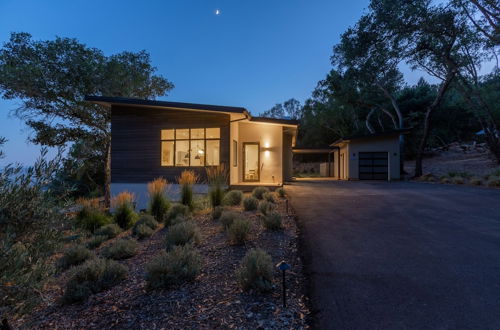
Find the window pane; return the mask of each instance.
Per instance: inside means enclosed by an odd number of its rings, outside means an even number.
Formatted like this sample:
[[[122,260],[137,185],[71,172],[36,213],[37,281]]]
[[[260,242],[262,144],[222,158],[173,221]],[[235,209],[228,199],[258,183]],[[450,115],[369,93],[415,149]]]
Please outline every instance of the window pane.
[[[161,145],[162,150],[161,155],[161,165],[164,166],[173,166],[174,164],[174,142],[172,141],[163,141]]]
[[[161,139],[164,140],[173,140],[174,138],[174,129],[167,129],[165,130],[161,130]]]
[[[176,139],[189,139],[189,129],[177,129],[176,132]]]
[[[191,139],[204,139],[205,133],[203,128],[199,129],[191,129]]]
[[[207,128],[206,131],[206,137],[207,139],[212,138],[220,138],[220,128]]]
[[[191,166],[204,166],[205,156],[204,144],[204,140],[191,140]]]
[[[175,165],[178,166],[189,166],[189,141],[176,141],[176,152],[175,157],[176,155],[175,161]]]
[[[218,166],[220,161],[219,162],[220,148],[220,140],[207,140],[206,143],[207,148],[206,153],[206,165],[209,166]],[[207,130],[207,136],[208,134],[208,128]]]

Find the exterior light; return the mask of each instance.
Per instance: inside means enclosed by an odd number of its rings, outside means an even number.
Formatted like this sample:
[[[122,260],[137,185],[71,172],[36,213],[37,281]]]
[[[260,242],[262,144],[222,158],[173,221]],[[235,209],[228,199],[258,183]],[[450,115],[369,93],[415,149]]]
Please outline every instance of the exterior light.
[[[286,307],[286,289],[285,274],[286,270],[288,270],[292,267],[284,261],[282,261],[276,265],[277,268],[282,271],[282,282],[283,294],[282,292],[283,298],[283,307]]]
[[[267,158],[268,156],[269,158],[270,152],[269,150],[265,150],[264,154]]]
[[[269,148],[270,146],[269,142],[265,142],[264,145],[265,148]]]

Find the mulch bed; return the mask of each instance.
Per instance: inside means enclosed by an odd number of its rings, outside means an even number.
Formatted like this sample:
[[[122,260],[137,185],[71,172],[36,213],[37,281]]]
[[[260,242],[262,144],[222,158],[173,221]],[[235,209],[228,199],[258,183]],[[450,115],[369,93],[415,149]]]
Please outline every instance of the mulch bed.
[[[52,282],[45,294],[45,300],[41,307],[25,319],[17,320],[14,325],[21,328],[66,329],[84,328],[89,329],[127,328],[142,329],[198,329],[229,328],[248,329],[307,328],[308,309],[302,265],[298,249],[298,233],[293,214],[286,215],[284,199],[279,199],[276,209],[283,214],[284,230],[275,232],[267,231],[261,226],[258,212],[244,212],[241,207],[233,208],[242,212],[252,223],[251,237],[244,246],[230,245],[220,223],[213,221],[208,213],[196,214],[194,218],[201,229],[203,240],[197,248],[203,257],[203,264],[201,273],[194,283],[188,283],[176,288],[150,291],[146,290],[145,265],[164,248],[165,228],[158,230],[151,238],[140,241],[140,251],[135,257],[120,262],[128,267],[128,278],[118,285],[107,291],[94,295],[83,304],[61,305],[60,302],[67,276],[67,272],[61,275]],[[284,259],[293,267],[287,273],[287,308],[282,308],[281,283],[281,274],[276,270],[274,283],[275,287],[271,294],[243,292],[238,283],[235,272],[246,252],[253,247],[262,248],[270,254],[275,264]],[[119,236],[130,235],[126,233]],[[113,240],[105,244],[111,244]]]

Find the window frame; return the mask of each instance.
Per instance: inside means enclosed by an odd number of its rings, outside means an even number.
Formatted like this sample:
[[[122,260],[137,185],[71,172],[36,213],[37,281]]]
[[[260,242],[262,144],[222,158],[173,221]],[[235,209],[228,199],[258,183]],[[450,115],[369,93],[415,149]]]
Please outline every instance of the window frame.
[[[160,167],[176,167],[180,168],[193,167],[197,168],[204,167],[210,167],[219,166],[221,163],[221,131],[221,127],[215,126],[217,127],[200,127],[178,128],[164,128],[160,129]],[[204,154],[203,165],[191,165],[191,140],[203,140]],[[207,165],[207,141],[219,141],[219,149],[218,153],[219,165]],[[176,165],[177,155],[177,141],[188,141],[188,165]],[[163,142],[173,142],[173,165],[162,165]],[[217,128],[219,129],[219,138],[207,138],[206,129]],[[191,137],[191,129],[204,129],[204,137],[203,139]],[[187,139],[177,139],[177,129],[181,130],[188,129],[189,135]],[[162,130],[173,130],[173,139],[162,139]]]

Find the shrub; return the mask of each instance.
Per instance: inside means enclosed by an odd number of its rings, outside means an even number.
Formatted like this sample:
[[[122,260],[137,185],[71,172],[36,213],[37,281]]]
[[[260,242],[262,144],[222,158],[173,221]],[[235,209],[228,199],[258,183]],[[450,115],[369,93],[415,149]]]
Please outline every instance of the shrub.
[[[210,204],[212,208],[223,205],[224,195],[224,191],[222,187],[223,186],[211,186],[209,190],[208,195]]]
[[[166,196],[166,192],[168,185],[167,181],[162,178],[158,178],[148,183],[149,205],[149,211],[155,219],[159,222],[163,222],[164,218],[166,215],[170,207],[170,203]]]
[[[270,212],[274,210],[275,206],[274,204],[264,200],[260,202],[258,208],[260,212],[264,215],[266,215]]]
[[[227,211],[223,211],[222,214],[219,219],[224,228],[227,229],[233,222],[233,221],[239,217],[239,213],[234,211],[226,210]]]
[[[176,246],[169,252],[162,251],[162,253],[151,261],[146,267],[146,279],[148,288],[152,289],[157,288],[166,288],[184,283],[184,282],[193,281],[199,273],[201,268],[201,257],[198,252],[189,245],[183,246]]]
[[[248,251],[241,263],[240,267],[237,271],[237,276],[241,285],[244,290],[254,289],[260,292],[268,292],[272,290],[273,270],[273,265],[271,256],[261,249],[253,249]]]
[[[130,228],[137,220],[138,216],[135,212],[133,204],[134,198],[134,194],[124,191],[114,197],[112,201],[112,205],[114,209],[114,222],[118,224],[121,228],[126,229]]]
[[[219,220],[224,210],[225,209],[221,206],[217,206],[213,208],[212,213],[212,219],[215,220]]]
[[[265,201],[272,203],[276,203],[275,197],[274,193],[270,192],[265,192],[267,193],[264,193],[263,197]]]
[[[208,196],[209,196],[210,205],[214,208],[214,207],[222,205],[223,200],[224,196],[224,191],[223,187],[227,184],[229,172],[223,163],[219,166],[213,167],[209,167],[205,168],[206,172],[207,180],[210,187]]]
[[[145,225],[151,229],[154,230],[158,227],[159,224],[158,223],[152,215],[145,214],[144,213],[134,225],[133,229],[134,231],[134,228],[140,225]]]
[[[91,295],[108,289],[125,279],[127,271],[126,267],[113,260],[96,259],[89,260],[82,265],[76,267],[69,280],[62,300],[67,303],[71,303],[85,300]]]
[[[455,177],[457,177],[468,178],[472,176],[469,172],[463,171],[465,172],[455,172],[451,171],[453,172],[448,172],[448,176],[452,178]]]
[[[172,220],[173,220],[179,216],[187,217],[188,216],[190,212],[189,208],[185,205],[181,204],[174,204],[168,213],[167,218],[165,225],[171,225]]]
[[[108,247],[103,251],[103,255],[107,258],[118,260],[125,259],[129,258],[137,254],[138,244],[135,240],[131,239],[118,239],[115,243]]]
[[[249,220],[242,218],[236,218],[228,228],[227,231],[230,241],[231,241],[236,244],[243,244],[244,242],[247,238],[250,231],[250,229],[251,225]]]
[[[59,270],[65,270],[73,266],[81,264],[87,260],[96,256],[90,250],[85,247],[81,245],[75,245],[77,246],[70,247],[58,261],[57,265]]]
[[[500,187],[500,176],[490,176],[487,182],[487,186],[490,187]]]
[[[81,210],[77,213],[76,220],[76,225],[81,228],[89,231],[93,233],[99,228],[110,223],[111,219],[103,213],[97,209],[92,208],[88,206],[83,206]]]
[[[465,179],[463,177],[459,176],[454,176],[452,177],[451,178],[451,183],[456,184],[463,184],[465,183]]]
[[[255,187],[252,192],[252,196],[260,200],[261,200],[264,198],[264,194],[270,191],[269,190],[269,189],[265,187]]]
[[[442,178],[441,176],[440,182],[444,184],[448,184],[451,183],[451,179],[449,177],[443,176]]]
[[[190,244],[198,244],[201,238],[199,229],[194,221],[184,221],[170,227],[165,239],[167,249],[173,248],[174,246]]]
[[[276,212],[273,211],[262,217],[262,221],[265,228],[269,230],[278,230],[282,228],[282,218],[280,213]]]
[[[102,236],[106,236],[108,240],[115,237],[122,232],[122,229],[116,224],[112,223],[104,226],[100,228],[96,231],[96,235]]]
[[[257,209],[258,207],[259,201],[255,197],[251,196],[244,198],[243,203],[244,209],[247,211],[252,211]]]
[[[103,243],[108,240],[108,237],[105,235],[94,235],[88,242],[87,240],[86,247],[89,249],[95,249],[102,245],[102,243]]]
[[[180,174],[182,175],[178,178],[178,182],[181,186],[181,204],[188,206],[192,210],[194,206],[194,201],[193,186],[198,180],[198,175],[194,171],[190,170],[185,170]]]
[[[135,227],[134,228],[134,235],[138,237],[137,238],[141,240],[152,236],[154,234],[154,230],[152,229],[148,226],[144,224],[141,224]]]
[[[497,168],[493,171],[492,172],[490,175],[496,177],[500,177],[500,167],[498,168]]]
[[[476,176],[472,177],[470,180],[470,183],[474,185],[481,185],[482,183],[482,179],[479,177],[474,177]]]
[[[177,217],[173,219],[170,223],[170,227],[175,225],[181,223],[188,221],[192,219],[191,216],[178,215]]]
[[[240,205],[242,201],[243,195],[242,191],[238,190],[231,190],[233,191],[229,191],[224,197],[223,202],[224,205],[234,206],[238,206]]]
[[[285,198],[286,194],[285,189],[282,187],[278,188],[276,191],[277,193],[280,198]]]

